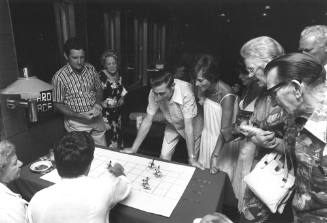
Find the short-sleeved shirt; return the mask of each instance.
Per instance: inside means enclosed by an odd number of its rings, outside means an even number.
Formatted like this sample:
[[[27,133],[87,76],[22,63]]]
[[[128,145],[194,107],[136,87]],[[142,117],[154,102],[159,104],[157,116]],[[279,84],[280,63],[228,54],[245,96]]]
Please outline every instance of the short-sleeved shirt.
[[[167,122],[170,123],[184,138],[184,128],[185,130],[184,119],[187,118],[198,118],[198,111],[196,102],[191,84],[187,82],[176,79],[174,79],[174,92],[172,97],[170,101],[166,101],[156,102],[154,93],[153,93],[152,89],[149,94],[148,101],[147,114],[153,115],[160,109],[164,116]],[[194,136],[201,135],[201,130],[197,131],[195,128]]]
[[[25,223],[26,209],[28,202],[22,199],[20,195],[13,192],[7,187],[4,184],[0,183],[0,222],[3,223]]]
[[[83,176],[75,178],[65,178],[56,184],[37,192],[32,198],[27,211],[28,223],[61,223],[65,222],[76,223],[84,222],[103,223],[109,223],[109,215],[111,208],[119,202],[127,197],[131,189],[131,185],[125,176],[116,177],[108,173],[101,176],[101,178],[94,178],[86,176]]]
[[[86,112],[91,110],[95,104],[96,100],[96,95],[97,89],[101,88],[101,83],[98,75],[94,67],[90,64],[86,63],[80,75],[75,73],[72,68],[68,63],[60,69],[56,73],[52,79],[53,91],[53,102],[62,103],[66,105],[72,110],[79,113]]]
[[[295,222],[303,223],[310,222],[320,223],[327,222],[327,100],[327,88],[325,88],[325,99],[321,104],[320,108],[316,109],[304,126],[296,140],[295,152],[297,165],[297,169],[295,193],[293,200],[294,218]]]

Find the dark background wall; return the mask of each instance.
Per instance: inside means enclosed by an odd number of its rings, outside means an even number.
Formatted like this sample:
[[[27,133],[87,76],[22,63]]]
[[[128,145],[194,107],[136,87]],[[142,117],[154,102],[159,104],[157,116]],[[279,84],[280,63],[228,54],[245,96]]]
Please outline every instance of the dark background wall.
[[[18,74],[18,70],[15,45],[10,14],[8,0],[2,0],[0,3],[0,89],[4,88],[11,83],[17,78]],[[0,136],[3,137],[7,134],[7,132],[13,129],[22,129],[16,117],[10,115],[7,111],[5,103],[5,100],[2,96],[0,99],[1,104],[0,123]],[[8,123],[13,123],[13,126]]]
[[[88,60],[99,68],[99,57],[105,47],[103,25],[103,13],[112,10],[121,10],[121,16],[135,16],[149,18],[153,21],[167,23],[167,63],[173,65],[180,61],[182,57],[193,62],[190,57],[202,52],[209,52],[220,58],[223,71],[223,78],[230,83],[238,80],[233,69],[238,56],[240,47],[248,40],[254,37],[265,35],[271,36],[281,43],[288,52],[297,50],[300,32],[305,26],[315,24],[327,24],[327,1],[321,0],[268,0],[264,1],[252,0],[245,1],[241,0],[208,0],[200,1],[192,0],[168,1],[155,0],[151,1],[145,0],[138,1],[124,0],[120,1],[114,0],[106,1],[102,0],[85,1],[88,42]],[[43,1],[31,0],[27,1],[17,0],[11,0],[10,2],[14,33],[17,50],[18,66],[21,67],[27,64],[32,68],[32,72],[43,80],[49,81],[56,70],[62,65],[60,60],[61,56],[57,48],[55,21],[52,1],[48,0]]]
[[[18,47],[17,52],[19,53],[18,60],[28,59],[26,61],[37,62],[44,70],[48,69],[46,57],[52,54],[37,54],[41,51],[47,52],[47,48],[39,44],[43,42],[38,38],[30,40],[30,36],[40,32],[38,29],[43,30],[42,26],[37,26],[31,30],[31,23],[25,27],[24,23],[28,21],[33,21],[36,17],[34,13],[22,18],[18,31],[16,26],[16,34],[14,34],[12,27],[12,18],[10,14],[9,5],[7,0],[1,0],[0,3],[0,89],[2,89],[16,80],[19,75],[15,43]],[[18,157],[25,163],[27,163],[46,153],[62,135],[64,131],[61,118],[54,115],[45,122],[38,123],[38,125],[30,125],[27,120],[24,108],[19,108],[12,110],[7,109],[6,101],[7,97],[11,97],[19,98],[19,95],[11,96],[0,95],[1,109],[1,113],[0,117],[1,123],[1,139],[6,138],[15,144]],[[44,75],[37,75],[42,77]]]
[[[16,79],[18,70],[17,63],[15,48],[14,36],[12,31],[12,27],[10,14],[8,2],[7,0],[2,0],[0,3],[0,53],[0,90],[6,86],[14,80]]]
[[[122,15],[131,16],[145,17],[157,22],[167,24],[167,64],[174,65],[183,59],[193,66],[195,56],[204,52],[211,53],[220,58],[223,74],[222,79],[229,83],[237,82],[237,76],[234,72],[235,63],[239,55],[239,49],[246,41],[257,36],[268,35],[280,42],[288,52],[296,51],[301,30],[307,25],[320,24],[327,24],[327,0],[283,0],[269,1],[249,0],[245,1],[239,0],[220,1],[216,0],[182,0],[178,1],[144,0],[135,2],[130,0],[93,0],[86,0],[86,20],[88,39],[88,60],[98,67],[100,54],[104,48],[103,13],[114,9],[123,11]],[[53,1],[49,0],[0,0],[0,89],[17,79],[19,68],[28,65],[31,69],[31,73],[42,80],[49,82],[54,73],[62,66],[62,55],[59,55],[53,6]],[[62,121],[55,116],[36,126],[27,126],[23,109],[8,113],[2,97],[1,99],[2,117],[1,125],[6,124],[6,129],[13,132],[11,139],[19,144],[19,153],[23,154],[24,160],[28,161],[47,151],[63,133]]]

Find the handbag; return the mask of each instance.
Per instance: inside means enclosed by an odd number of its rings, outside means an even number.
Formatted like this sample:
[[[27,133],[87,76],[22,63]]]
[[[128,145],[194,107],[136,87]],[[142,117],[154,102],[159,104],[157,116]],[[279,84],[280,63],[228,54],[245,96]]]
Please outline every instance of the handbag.
[[[276,213],[277,209],[279,213],[282,213],[287,201],[291,195],[294,185],[295,179],[294,175],[289,172],[287,165],[287,159],[285,151],[285,146],[283,143],[284,153],[284,165],[282,166],[283,162],[281,161],[282,155],[276,152],[272,152],[266,155],[259,161],[255,167],[249,174],[244,177],[244,181],[249,188],[269,209],[272,213]],[[293,162],[292,165],[293,168]]]

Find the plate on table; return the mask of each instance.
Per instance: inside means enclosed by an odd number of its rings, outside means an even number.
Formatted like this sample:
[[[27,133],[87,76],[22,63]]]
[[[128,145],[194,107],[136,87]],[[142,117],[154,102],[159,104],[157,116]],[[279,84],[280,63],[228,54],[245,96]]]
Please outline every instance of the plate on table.
[[[41,161],[37,161],[31,164],[30,166],[30,170],[34,172],[41,173],[48,171],[53,165],[52,165],[51,161],[47,160],[43,160]]]

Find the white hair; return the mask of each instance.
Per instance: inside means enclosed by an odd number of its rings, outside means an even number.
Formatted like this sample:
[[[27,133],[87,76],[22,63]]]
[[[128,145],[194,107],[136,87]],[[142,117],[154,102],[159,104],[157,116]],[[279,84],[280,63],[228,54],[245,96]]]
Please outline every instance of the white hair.
[[[325,25],[316,25],[312,26],[309,26],[305,27],[303,31],[301,32],[300,41],[308,38],[309,37],[314,37],[316,41],[325,45],[327,45],[327,26]]]
[[[245,59],[246,58],[250,58],[250,57],[258,59],[265,63],[269,62],[273,59],[279,56],[284,54],[284,50],[283,48],[277,41],[270,37],[266,36],[262,36],[250,40],[243,45],[240,51],[241,56]]]
[[[13,155],[15,154],[15,147],[12,143],[7,140],[4,140],[0,142],[0,173],[1,173],[3,169],[7,166],[10,160],[9,158]]]

